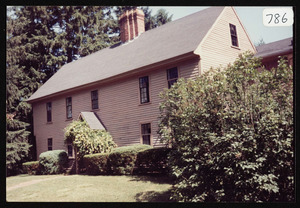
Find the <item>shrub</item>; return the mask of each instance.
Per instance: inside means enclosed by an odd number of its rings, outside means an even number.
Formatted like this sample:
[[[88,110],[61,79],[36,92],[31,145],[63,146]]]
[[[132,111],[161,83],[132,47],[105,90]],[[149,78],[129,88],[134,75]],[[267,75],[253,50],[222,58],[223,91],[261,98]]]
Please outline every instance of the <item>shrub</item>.
[[[62,150],[52,150],[54,151],[49,151],[41,153],[39,157],[40,158],[39,160],[41,172],[43,174],[59,174],[64,173],[66,166],[67,168],[68,160],[68,156],[66,151]]]
[[[138,152],[136,162],[136,173],[167,173],[168,171],[167,157],[170,150],[169,148],[152,148],[150,149],[142,150]]]
[[[113,149],[111,153],[109,154],[108,159],[108,172],[109,174],[120,175],[126,175],[133,174],[133,171],[138,151],[151,148],[151,146],[149,145],[143,145],[137,144],[139,145],[126,146]]]
[[[26,162],[22,164],[23,170],[23,172],[28,174],[31,175],[36,175],[40,174],[40,168],[39,161],[29,161],[31,162]]]
[[[293,124],[293,77],[292,70],[283,58],[279,62],[278,67],[271,70],[258,71],[261,66],[260,61],[247,53],[242,55],[231,65],[222,71],[213,69],[194,80],[180,80],[162,95],[164,99],[160,106],[161,114],[161,120],[159,126],[159,132],[164,142],[169,142],[173,149],[169,158],[169,163],[173,174],[176,178],[173,197],[178,201],[276,201],[294,201],[294,155]]]
[[[96,175],[107,174],[107,163],[108,153],[99,153],[95,154],[85,155],[83,158],[83,162],[87,172],[85,172],[89,175]]]
[[[80,166],[82,166],[82,159],[84,155],[98,153],[107,153],[117,146],[114,142],[111,136],[108,131],[102,130],[95,130],[90,128],[86,122],[87,121],[83,121],[77,120],[79,121],[74,121],[68,125],[65,129],[65,143],[72,143],[77,153],[76,158],[79,165]]]

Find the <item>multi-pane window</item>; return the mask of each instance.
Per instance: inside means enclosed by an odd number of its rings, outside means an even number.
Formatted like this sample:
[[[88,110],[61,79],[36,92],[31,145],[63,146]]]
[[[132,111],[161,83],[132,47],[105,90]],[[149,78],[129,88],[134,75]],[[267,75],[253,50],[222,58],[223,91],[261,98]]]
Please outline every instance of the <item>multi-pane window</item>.
[[[47,117],[47,122],[51,122],[52,120],[52,104],[53,103],[50,102],[46,103]]]
[[[178,77],[178,71],[177,67],[169,69],[167,71],[168,89],[169,88],[177,81]]]
[[[93,90],[95,91],[91,91],[91,97],[92,109],[98,109],[98,90]]]
[[[66,111],[67,119],[68,119],[72,118],[72,97],[67,97],[66,100]]]
[[[53,139],[52,138],[48,138],[48,151],[54,150],[53,149]]]
[[[145,124],[142,124],[141,127],[142,143],[144,144],[146,144],[150,145],[151,135],[151,124],[149,123]]]
[[[140,102],[141,104],[146,103],[150,102],[149,101],[149,78],[150,77],[147,76],[139,78],[139,82],[140,94]]]
[[[238,39],[237,35],[236,26],[232,24],[229,24],[230,28],[230,32],[231,36],[232,45],[238,47]]]

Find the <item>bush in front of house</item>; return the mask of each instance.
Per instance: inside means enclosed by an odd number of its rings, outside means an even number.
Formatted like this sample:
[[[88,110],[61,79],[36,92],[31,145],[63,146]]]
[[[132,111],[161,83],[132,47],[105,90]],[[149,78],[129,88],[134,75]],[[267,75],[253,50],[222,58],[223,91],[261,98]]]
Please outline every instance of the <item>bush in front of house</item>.
[[[39,175],[40,173],[40,168],[39,161],[29,161],[31,162],[26,162],[22,164],[23,170],[23,172],[28,174],[31,175]]]
[[[102,175],[107,174],[107,165],[108,153],[97,153],[95,154],[85,155],[83,158],[83,162],[86,169],[86,173],[89,175]]]
[[[67,168],[68,160],[68,156],[66,151],[62,150],[52,150],[54,151],[49,151],[41,153],[39,157],[40,168],[41,174],[47,175],[48,174],[59,174],[64,173],[66,166]]]
[[[118,146],[114,142],[110,133],[104,130],[91,129],[88,125],[86,121],[76,120],[71,123],[64,129],[65,133],[65,137],[64,140],[66,144],[70,143],[73,145],[76,152],[76,157],[79,169],[83,167],[83,159],[84,155],[99,153],[108,153],[114,148]]]
[[[142,150],[138,152],[136,161],[135,166],[136,164],[136,169],[135,173],[139,174],[152,173],[167,173],[168,171],[167,157],[171,149],[163,147],[159,147],[161,148],[154,148]]]
[[[145,145],[137,144],[139,145],[134,145],[121,147],[113,149],[111,153],[109,154],[107,164],[108,170],[108,174],[119,175],[128,175],[133,174],[133,172],[135,165],[136,158],[139,151],[152,148],[150,145]]]
[[[294,182],[295,176],[293,110],[293,71],[284,59],[280,59],[276,68],[258,71],[262,67],[259,60],[251,54],[242,54],[235,62],[222,71],[210,70],[194,80],[180,80],[162,94],[164,101],[160,104],[161,118],[159,129],[160,135],[166,143],[171,143],[172,149],[169,158],[169,163],[172,172],[176,179],[172,198],[184,202],[210,202],[214,201],[231,202],[290,202],[295,200],[295,193]]]

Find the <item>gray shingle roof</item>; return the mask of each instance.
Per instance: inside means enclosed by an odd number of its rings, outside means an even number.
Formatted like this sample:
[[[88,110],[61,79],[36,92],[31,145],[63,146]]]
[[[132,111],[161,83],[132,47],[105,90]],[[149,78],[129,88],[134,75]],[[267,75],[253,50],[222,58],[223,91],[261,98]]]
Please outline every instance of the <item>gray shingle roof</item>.
[[[257,51],[258,52],[254,55],[257,57],[262,57],[277,56],[282,54],[289,53],[293,51],[293,42],[292,44],[293,37],[289,38],[273,42],[256,47]]]
[[[79,118],[83,118],[88,124],[91,129],[94,129],[105,130],[104,126],[102,124],[95,114],[94,112],[81,112],[79,116]]]
[[[99,81],[127,72],[152,64],[194,51],[212,26],[224,8],[225,7],[212,7],[200,11],[143,33],[138,37],[132,41],[115,47],[108,47],[78,60],[65,65],[34,93],[27,101],[33,101],[40,98],[76,87],[82,86]]]

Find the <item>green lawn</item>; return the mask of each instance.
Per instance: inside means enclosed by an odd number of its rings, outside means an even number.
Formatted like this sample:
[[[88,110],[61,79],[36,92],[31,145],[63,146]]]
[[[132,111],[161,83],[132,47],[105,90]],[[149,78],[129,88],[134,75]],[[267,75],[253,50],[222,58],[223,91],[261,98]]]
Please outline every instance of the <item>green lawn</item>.
[[[168,177],[162,176],[98,176],[76,175],[65,176],[61,175],[35,176],[27,175],[18,175],[20,176],[6,177],[6,187],[7,189],[6,198],[8,202],[20,201],[33,202],[97,202],[164,202],[169,201],[172,185]]]

